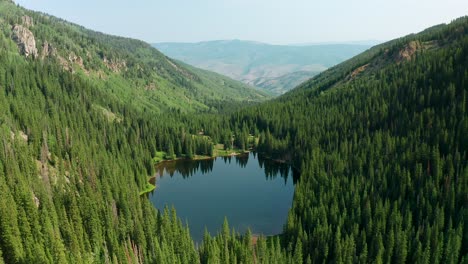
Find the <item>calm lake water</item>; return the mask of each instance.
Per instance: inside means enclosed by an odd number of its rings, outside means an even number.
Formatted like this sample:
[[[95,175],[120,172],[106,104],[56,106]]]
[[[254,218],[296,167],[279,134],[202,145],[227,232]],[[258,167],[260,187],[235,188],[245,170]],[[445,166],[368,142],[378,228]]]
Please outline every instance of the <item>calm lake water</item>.
[[[226,215],[231,227],[244,234],[249,226],[253,234],[275,235],[282,232],[283,226],[286,222],[288,211],[291,207],[294,190],[294,181],[298,176],[288,165],[275,163],[269,160],[260,159],[258,155],[252,153],[233,157],[220,157],[211,160],[193,161],[183,160],[161,164],[157,166],[156,190],[149,195],[150,200],[157,209],[163,210],[165,206],[175,207],[178,215],[184,222],[188,222],[192,236],[197,242],[201,242],[205,228],[214,236],[221,228]]]

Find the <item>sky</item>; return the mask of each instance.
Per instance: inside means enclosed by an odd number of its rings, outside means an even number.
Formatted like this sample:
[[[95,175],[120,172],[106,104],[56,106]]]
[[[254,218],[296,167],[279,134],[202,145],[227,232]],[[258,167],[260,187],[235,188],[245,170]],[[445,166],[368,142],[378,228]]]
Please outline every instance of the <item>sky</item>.
[[[286,0],[110,0],[13,0],[18,4],[26,8],[47,13],[81,25],[94,30],[110,34],[140,39],[150,43],[165,42],[194,42],[214,40],[236,39],[256,41],[274,44],[292,44],[376,40],[385,41],[421,31],[428,27],[442,23],[447,23],[460,16],[468,15],[468,0]]]

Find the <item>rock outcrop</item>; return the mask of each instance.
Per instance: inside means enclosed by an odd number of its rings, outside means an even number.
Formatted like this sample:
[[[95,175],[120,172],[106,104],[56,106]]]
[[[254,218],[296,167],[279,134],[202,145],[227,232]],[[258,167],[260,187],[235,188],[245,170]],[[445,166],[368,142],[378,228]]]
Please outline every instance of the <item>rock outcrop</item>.
[[[371,63],[366,64],[357,68],[350,74],[344,79],[349,82],[350,81],[356,78],[356,76],[357,76],[361,73],[365,71],[366,69],[370,64]]]
[[[83,60],[80,56],[78,56],[73,52],[71,52],[68,57],[68,60],[73,64],[77,64],[82,68],[84,69]]]
[[[32,56],[36,58],[38,54],[35,39],[33,33],[27,28],[21,25],[15,25],[13,28],[13,39],[17,44],[20,50],[21,54],[25,55],[27,57]]]
[[[36,206],[36,208],[39,208],[40,204],[40,199],[33,193],[32,192],[33,201]]]
[[[411,60],[415,53],[422,48],[422,47],[419,41],[411,41],[402,49],[399,52],[396,59],[398,63],[403,61],[407,61]]]
[[[117,59],[111,58],[113,59],[106,59],[108,58],[104,56],[103,59],[104,64],[113,72],[115,73],[119,73],[127,70],[127,65],[125,60]]]
[[[64,69],[73,73],[75,72],[74,67],[74,65],[78,65],[86,74],[90,74],[89,73],[84,66],[83,60],[82,57],[78,56],[73,52],[69,52],[68,58],[65,58],[57,54],[54,48],[53,52],[55,52],[51,55],[56,55],[57,58],[59,63]]]
[[[33,20],[31,17],[25,15],[20,19],[22,19],[22,23],[24,26],[29,28],[30,27],[34,25]]]
[[[44,41],[42,48],[41,55],[41,59],[43,59],[50,56],[54,56],[56,54],[56,50],[55,49],[51,44],[46,41]]]

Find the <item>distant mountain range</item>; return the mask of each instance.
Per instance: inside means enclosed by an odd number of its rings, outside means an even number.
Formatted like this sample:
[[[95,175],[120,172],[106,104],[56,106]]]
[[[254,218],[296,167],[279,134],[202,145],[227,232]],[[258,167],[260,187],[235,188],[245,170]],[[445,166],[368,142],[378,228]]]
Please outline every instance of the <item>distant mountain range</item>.
[[[352,57],[367,49],[372,45],[364,44],[312,44],[290,45],[272,45],[258,42],[235,40],[218,40],[195,43],[157,43],[152,45],[168,56],[182,61],[191,65],[222,74],[243,82],[263,89],[273,94],[279,95],[293,88],[308,79],[332,66]]]
[[[372,46],[380,44],[384,42],[385,41],[377,40],[360,40],[358,41],[333,41],[319,42],[315,42],[297,43],[287,45],[289,46],[302,46],[321,45],[329,45],[340,44],[359,45]]]

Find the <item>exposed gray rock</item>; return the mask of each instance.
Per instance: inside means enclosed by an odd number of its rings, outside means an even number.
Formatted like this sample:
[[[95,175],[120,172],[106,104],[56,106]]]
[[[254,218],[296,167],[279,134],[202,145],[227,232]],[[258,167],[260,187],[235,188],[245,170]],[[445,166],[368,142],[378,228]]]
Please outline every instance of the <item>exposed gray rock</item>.
[[[83,61],[83,59],[79,56],[78,56],[73,52],[72,51],[69,55],[68,60],[72,63],[78,64],[81,68],[84,68]]]
[[[35,58],[38,56],[35,39],[33,34],[30,30],[25,27],[21,25],[15,25],[13,28],[13,39],[17,44],[19,48],[21,53],[27,57],[31,55]]]
[[[22,23],[24,26],[29,28],[30,27],[34,25],[33,20],[31,17],[25,15],[23,16],[22,17]]]
[[[33,192],[32,196],[33,194],[33,201],[38,209],[39,205],[40,207],[40,200]]]
[[[127,70],[127,65],[125,60],[117,59],[111,58],[113,59],[106,59],[108,58],[104,56],[103,61],[104,63],[111,71],[115,73],[119,73]]]
[[[399,52],[396,57],[397,63],[399,63],[403,61],[407,61],[411,60],[414,56],[415,53],[423,47],[419,41],[411,41],[401,50]]]
[[[44,41],[42,48],[41,54],[41,58],[44,59],[46,57],[52,56],[55,55],[56,51],[54,47],[49,43],[46,41]]]

